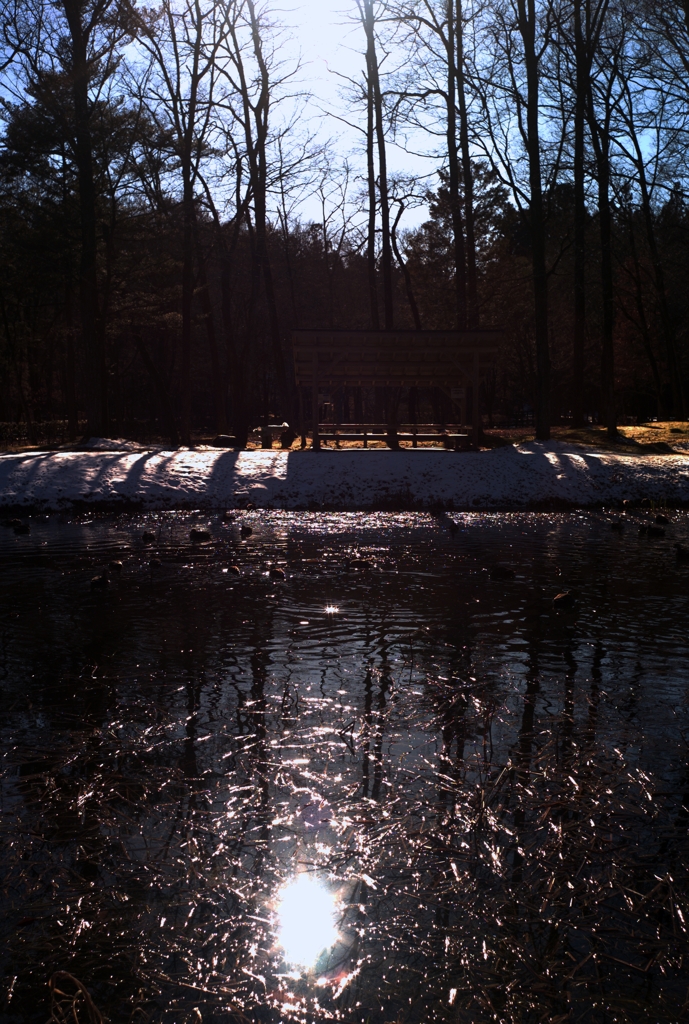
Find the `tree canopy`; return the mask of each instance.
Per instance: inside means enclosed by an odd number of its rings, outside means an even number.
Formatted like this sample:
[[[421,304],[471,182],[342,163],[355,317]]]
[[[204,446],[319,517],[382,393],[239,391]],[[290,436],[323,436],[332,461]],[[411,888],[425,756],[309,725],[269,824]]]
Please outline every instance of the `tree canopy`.
[[[155,433],[188,443],[195,434],[230,431],[244,444],[252,426],[298,416],[288,336],[291,328],[503,328],[505,341],[495,370],[477,398],[487,424],[534,422],[541,439],[559,422],[605,422],[611,437],[627,418],[686,417],[688,363],[686,148],[689,108],[689,10],[684,3],[651,4],[643,0],[354,0],[350,14],[359,35],[361,61],[342,82],[327,141],[308,113],[313,109],[271,0],[163,0],[151,9],[126,0],[2,0],[0,180],[0,423],[24,422],[28,437]],[[330,397],[344,418],[381,417],[385,395],[350,393]],[[452,415],[443,395],[410,395],[409,414]],[[415,177],[394,163],[401,147],[426,153],[432,173]],[[360,145],[337,141],[342,121],[359,132]],[[320,208],[320,219],[306,219],[301,211],[305,195]],[[405,226],[409,211],[421,209],[427,219]]]

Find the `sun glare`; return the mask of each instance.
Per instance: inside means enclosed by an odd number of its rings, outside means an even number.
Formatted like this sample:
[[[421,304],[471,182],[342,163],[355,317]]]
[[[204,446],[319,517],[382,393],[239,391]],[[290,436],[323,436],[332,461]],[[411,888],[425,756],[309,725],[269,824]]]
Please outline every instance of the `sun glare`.
[[[313,967],[322,953],[333,945],[338,937],[335,925],[336,899],[326,887],[303,872],[282,890],[281,899],[278,909],[279,927],[278,938],[287,962],[305,968]]]

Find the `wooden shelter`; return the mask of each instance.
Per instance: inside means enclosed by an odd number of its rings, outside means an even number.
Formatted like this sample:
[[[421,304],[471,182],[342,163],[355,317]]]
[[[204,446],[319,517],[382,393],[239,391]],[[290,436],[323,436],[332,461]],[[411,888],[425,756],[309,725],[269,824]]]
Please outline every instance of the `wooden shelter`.
[[[319,388],[350,386],[439,388],[446,392],[471,385],[474,394],[472,425],[473,443],[478,444],[479,434],[478,390],[482,373],[494,362],[503,334],[498,330],[444,331],[369,331],[295,330],[291,332],[296,386],[311,388],[314,449],[319,447]]]

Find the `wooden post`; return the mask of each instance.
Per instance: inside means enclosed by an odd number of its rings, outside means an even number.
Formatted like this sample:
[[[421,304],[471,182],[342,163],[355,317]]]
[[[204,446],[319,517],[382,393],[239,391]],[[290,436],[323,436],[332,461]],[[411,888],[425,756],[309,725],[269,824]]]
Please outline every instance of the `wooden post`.
[[[335,446],[339,451],[340,447],[339,434],[341,432],[342,406],[342,398],[344,387],[339,387],[335,393],[334,410],[335,428],[334,432],[336,436],[335,441]]]
[[[387,392],[388,403],[387,428],[386,444],[392,450],[399,450],[400,448],[397,432],[397,422],[395,394],[395,389],[388,387]]]
[[[318,371],[318,355],[315,349],[313,353],[312,370],[312,450],[316,451],[320,451],[319,424],[319,412]]]
[[[479,446],[480,428],[479,405],[479,353],[475,349],[473,357],[473,370],[472,385],[473,389],[472,402],[472,442],[475,447]]]
[[[301,448],[302,450],[306,448],[306,432],[304,416],[304,412],[303,389],[300,383],[298,387],[299,411],[299,432],[301,439]]]

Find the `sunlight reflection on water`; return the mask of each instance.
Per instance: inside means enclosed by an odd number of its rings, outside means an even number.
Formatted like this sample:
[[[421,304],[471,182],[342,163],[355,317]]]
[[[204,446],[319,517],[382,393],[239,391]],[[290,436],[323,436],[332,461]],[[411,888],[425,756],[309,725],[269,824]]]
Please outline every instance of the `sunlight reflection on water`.
[[[279,924],[278,937],[288,963],[306,968],[313,968],[322,953],[334,945],[338,938],[334,920],[336,909],[336,898],[323,884],[303,872],[282,890],[278,912]]]
[[[262,511],[246,513],[255,535],[247,546],[236,523],[193,513],[34,518],[28,538],[0,529],[0,864],[0,977],[17,978],[0,1024],[37,1021],[37,998],[61,963],[93,993],[94,1002],[110,1020],[133,1020],[144,1006],[150,1024],[247,1020],[261,1024],[361,1024],[529,1021],[562,1017],[563,1000],[572,1020],[617,1019],[643,1024],[677,1024],[685,1007],[688,954],[689,835],[686,824],[689,651],[689,568],[675,556],[675,542],[689,547],[689,513],[670,512],[665,539],[638,533],[649,513],[626,514],[625,533],[610,530],[621,514],[290,514]],[[214,546],[192,544],[189,530],[198,523],[213,534]],[[284,586],[276,588],[264,570],[276,563],[288,567]],[[115,564],[107,589],[92,590],[91,579]],[[552,600],[565,589],[577,599],[562,610]],[[142,543],[143,528],[156,530],[154,550]]]

